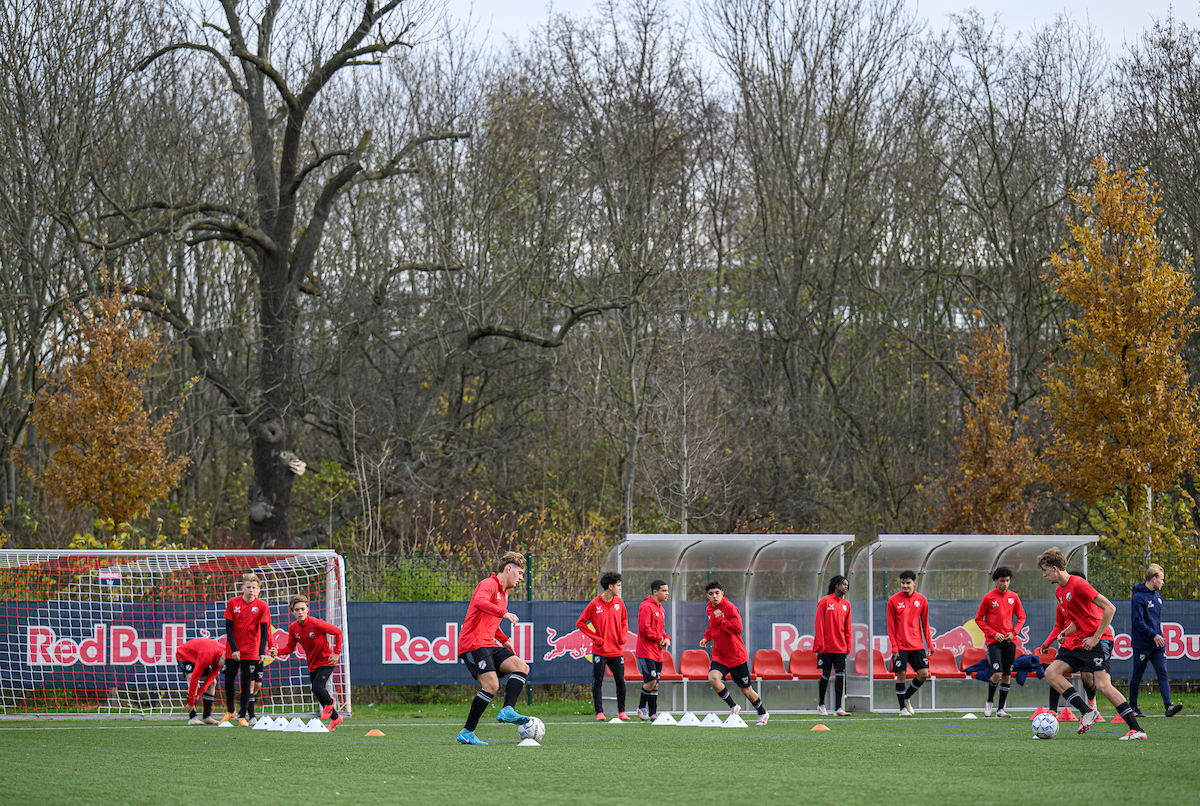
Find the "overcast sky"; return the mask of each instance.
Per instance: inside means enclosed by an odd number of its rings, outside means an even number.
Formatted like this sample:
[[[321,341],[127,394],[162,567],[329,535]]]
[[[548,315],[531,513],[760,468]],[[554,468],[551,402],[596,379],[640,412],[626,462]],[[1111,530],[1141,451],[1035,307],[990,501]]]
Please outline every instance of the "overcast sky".
[[[920,16],[930,20],[933,27],[946,28],[946,15],[973,6],[989,19],[997,13],[1010,35],[1052,22],[1057,13],[1064,12],[1080,22],[1089,22],[1099,30],[1114,55],[1120,52],[1124,42],[1135,40],[1142,31],[1151,27],[1155,19],[1165,18],[1172,5],[1176,19],[1186,22],[1191,27],[1196,27],[1200,0],[1173,4],[1165,0],[1085,0],[1073,3],[1062,3],[1051,0],[987,0],[973,3],[955,0],[912,0]],[[546,0],[510,0],[500,3],[481,0],[448,0],[447,9],[455,18],[465,19],[472,8],[480,23],[480,30],[490,28],[492,42],[502,43],[505,36],[523,39],[530,29],[545,21],[550,3]],[[552,0],[554,12],[584,17],[593,8],[594,0]],[[673,0],[677,8],[684,8],[689,0]]]

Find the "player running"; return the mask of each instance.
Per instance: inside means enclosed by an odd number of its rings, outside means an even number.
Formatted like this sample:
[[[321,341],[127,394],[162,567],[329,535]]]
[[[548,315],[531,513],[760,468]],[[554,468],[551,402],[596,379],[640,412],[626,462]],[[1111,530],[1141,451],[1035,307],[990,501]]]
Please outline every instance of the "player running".
[[[224,614],[227,636],[225,674],[226,702],[227,710],[223,721],[231,721],[236,717],[240,726],[248,726],[247,714],[253,715],[252,694],[252,682],[261,682],[262,670],[261,658],[266,651],[270,629],[269,606],[258,597],[260,586],[259,578],[253,573],[243,574],[242,594],[228,602]],[[240,707],[237,713],[233,712],[235,680],[240,671],[241,676]]]
[[[338,663],[343,644],[343,632],[339,627],[309,615],[309,599],[303,595],[293,595],[290,600],[290,609],[296,620],[289,625],[287,642],[281,650],[271,646],[270,653],[272,657],[292,654],[298,644],[303,647],[306,656],[312,693],[322,706],[319,718],[323,721],[332,719],[327,728],[332,732],[343,721],[327,688],[328,682]],[[327,636],[334,636],[334,645],[331,649]]]
[[[1004,708],[1009,691],[1011,673],[1016,654],[1015,637],[1024,625],[1026,617],[1020,598],[1010,587],[1012,574],[1010,569],[1002,566],[993,572],[994,589],[983,597],[977,611],[975,622],[985,637],[989,663],[992,670],[984,712],[986,716],[1010,717]],[[994,711],[993,703],[999,686],[999,702]]]
[[[217,674],[222,670],[225,648],[217,641],[207,638],[197,638],[186,642],[176,649],[176,660],[183,672],[189,679],[189,686],[187,706],[189,713],[188,725],[218,724],[218,720],[212,716],[215,694]],[[203,705],[202,717],[197,717],[195,706],[196,698],[200,691]]]
[[[628,613],[623,601],[619,596],[622,585],[621,574],[612,571],[603,573],[599,581],[602,592],[587,605],[577,620],[576,626],[592,640],[593,670],[592,692],[596,721],[605,721],[602,700],[602,686],[606,667],[611,670],[616,684],[617,706],[617,720],[630,721],[625,709],[626,689],[624,659],[624,644],[628,629]]]
[[[497,572],[478,584],[473,594],[459,634],[460,659],[481,686],[472,702],[466,722],[456,739],[460,744],[487,745],[474,734],[480,718],[499,690],[499,676],[509,676],[505,689],[505,704],[496,716],[497,722],[521,725],[529,721],[529,717],[519,715],[514,706],[526,682],[529,666],[515,653],[512,641],[500,628],[500,622],[505,619],[516,625],[520,618],[507,611],[508,592],[524,579],[526,561],[524,555],[508,550],[499,560]]]
[[[830,581],[828,594],[818,601],[814,624],[814,649],[817,654],[817,664],[821,671],[821,677],[819,682],[818,715],[826,717],[829,713],[825,705],[830,675],[834,674],[834,691],[835,715],[848,716],[843,707],[843,698],[846,658],[852,644],[851,607],[846,597],[849,587],[848,578],[837,574]]]
[[[1082,636],[1079,648],[1067,650],[1059,654],[1046,670],[1046,678],[1081,715],[1079,733],[1085,733],[1096,720],[1099,712],[1088,705],[1066,679],[1066,674],[1088,668],[1093,674],[1097,688],[1113,705],[1131,729],[1120,740],[1146,739],[1147,735],[1140,727],[1132,707],[1112,684],[1109,674],[1109,657],[1112,645],[1102,640],[1115,614],[1115,607],[1083,578],[1071,575],[1065,571],[1066,560],[1060,549],[1053,547],[1039,556],[1038,563],[1046,580],[1056,585],[1055,594],[1063,608],[1064,620],[1074,625]]]
[[[767,725],[769,717],[761,698],[751,687],[747,652],[742,638],[743,626],[739,611],[724,594],[721,584],[713,579],[706,585],[708,626],[698,646],[704,648],[712,642],[712,657],[708,679],[714,691],[729,706],[731,714],[737,715],[742,708],[736,704],[724,683],[724,676],[729,675],[756,709],[758,715],[757,726]]]
[[[924,685],[929,676],[928,658],[925,646],[932,650],[933,643],[928,614],[928,601],[924,595],[916,592],[916,573],[907,569],[900,574],[901,590],[889,598],[887,605],[887,629],[895,678],[895,691],[900,707],[899,716],[914,716],[915,712],[910,703],[911,696]],[[905,666],[911,667],[917,675],[912,683],[905,688]]]
[[[662,651],[670,645],[671,640],[665,631],[665,611],[662,604],[670,597],[668,583],[660,579],[654,579],[650,585],[650,594],[639,606],[637,639],[635,656],[643,681],[638,711],[639,718],[644,721],[652,721],[657,715],[658,686],[663,664]]]

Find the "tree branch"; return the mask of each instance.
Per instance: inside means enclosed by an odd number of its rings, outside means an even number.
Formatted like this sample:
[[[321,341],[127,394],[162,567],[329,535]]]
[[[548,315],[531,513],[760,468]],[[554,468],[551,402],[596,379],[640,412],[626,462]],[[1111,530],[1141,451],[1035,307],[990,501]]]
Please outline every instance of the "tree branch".
[[[158,49],[138,62],[135,66],[135,70],[140,72],[162,56],[178,50],[193,50],[209,54],[221,65],[230,81],[234,92],[245,100],[247,96],[247,91],[244,85],[240,83],[236,74],[231,65],[224,55],[211,46],[188,42],[181,42],[168,45]],[[223,32],[227,36],[228,32]]]

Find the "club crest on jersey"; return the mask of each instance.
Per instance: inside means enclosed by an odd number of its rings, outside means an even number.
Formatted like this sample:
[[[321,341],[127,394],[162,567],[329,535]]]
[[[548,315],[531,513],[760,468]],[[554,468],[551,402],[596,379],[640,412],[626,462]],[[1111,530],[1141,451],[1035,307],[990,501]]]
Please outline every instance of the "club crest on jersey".
[[[1008,600],[1009,605],[1014,603],[1014,599],[1010,597]]]
[[[921,603],[919,600],[917,602],[916,600],[913,604],[914,607],[919,608]]]
[[[253,613],[257,613],[259,611],[258,610],[257,606],[251,608],[251,612]]]
[[[1068,591],[1065,595],[1065,599],[1066,601],[1070,601],[1072,596],[1073,595],[1069,592]]]

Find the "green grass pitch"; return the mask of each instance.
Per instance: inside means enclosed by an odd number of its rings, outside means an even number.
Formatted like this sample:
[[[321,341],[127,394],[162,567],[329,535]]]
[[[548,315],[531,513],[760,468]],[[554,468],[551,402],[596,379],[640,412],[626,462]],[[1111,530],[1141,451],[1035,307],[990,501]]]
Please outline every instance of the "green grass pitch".
[[[185,726],[182,721],[0,721],[0,756],[5,761],[0,803],[193,804],[297,804],[632,803],[737,804],[971,804],[1033,802],[1040,804],[1200,803],[1200,697],[1185,694],[1186,710],[1176,718],[1147,718],[1148,741],[1117,742],[1119,725],[1097,724],[1088,735],[1076,736],[1072,722],[1053,741],[1033,740],[1027,713],[1008,719],[961,719],[961,713],[832,717],[776,714],[764,728],[730,729],[595,723],[574,704],[556,703],[522,708],[548,723],[542,748],[518,747],[515,727],[495,724],[493,706],[477,731],[488,747],[464,747],[453,742],[467,706],[356,708],[356,715],[331,734],[302,734]],[[365,737],[372,727],[384,731],[385,737]],[[826,733],[810,730],[818,722],[831,727]]]

